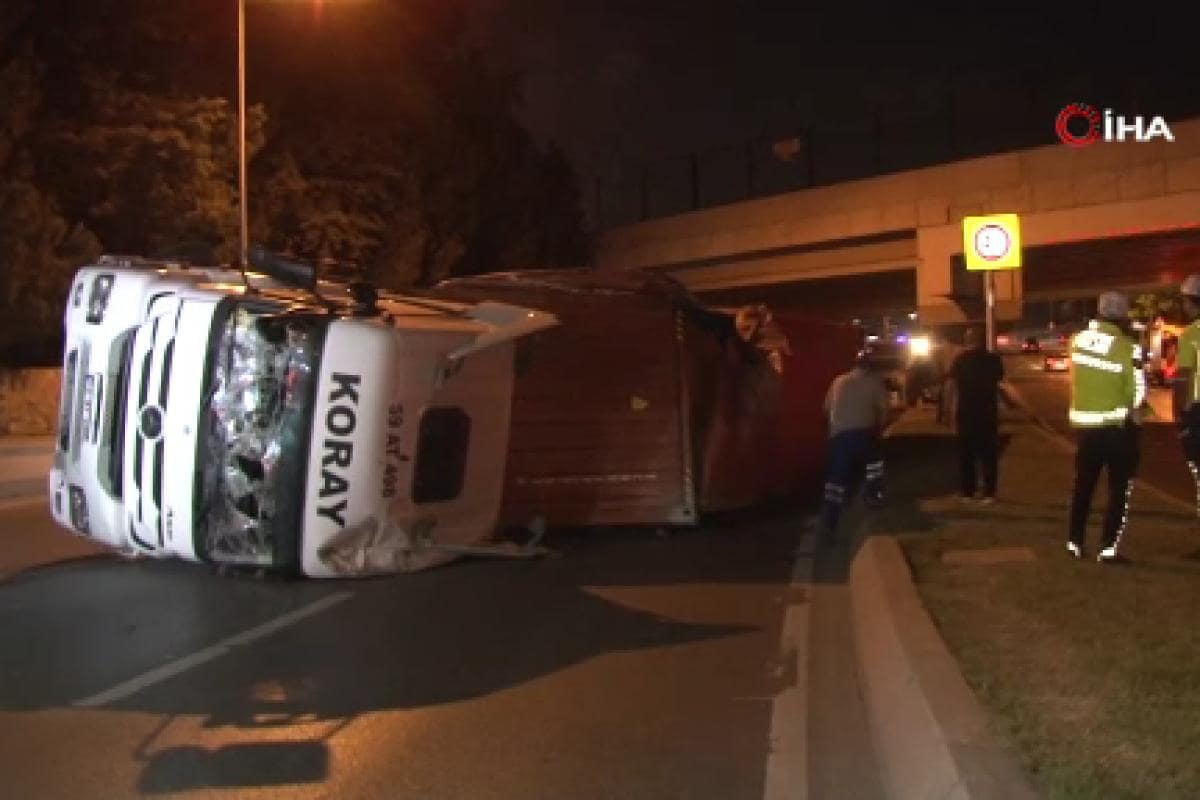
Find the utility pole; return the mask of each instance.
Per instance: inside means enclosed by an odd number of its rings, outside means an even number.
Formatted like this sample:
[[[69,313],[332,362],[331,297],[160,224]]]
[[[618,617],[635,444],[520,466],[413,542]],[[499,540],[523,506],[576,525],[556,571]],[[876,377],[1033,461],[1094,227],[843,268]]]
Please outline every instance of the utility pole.
[[[246,123],[245,52],[245,0],[238,0],[238,131],[239,153],[239,201],[240,231],[239,266],[244,271],[248,265],[248,197]]]
[[[752,199],[755,195],[755,165],[754,161],[755,155],[755,140],[748,140],[745,146],[746,170],[747,194],[747,199]]]
[[[700,205],[699,162],[699,156],[695,151],[689,154],[689,166],[691,197],[691,205],[693,210],[699,209]]]
[[[987,338],[987,349],[991,352],[996,351],[995,324],[995,295],[994,274],[991,270],[984,273],[985,289],[985,334]]]

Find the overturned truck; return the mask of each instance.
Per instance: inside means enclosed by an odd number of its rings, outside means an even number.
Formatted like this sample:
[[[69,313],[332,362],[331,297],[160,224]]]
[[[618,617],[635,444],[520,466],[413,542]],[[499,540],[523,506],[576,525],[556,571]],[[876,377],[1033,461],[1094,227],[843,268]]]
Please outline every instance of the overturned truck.
[[[574,270],[503,273],[444,282],[435,294],[461,302],[491,301],[536,308],[555,317],[560,324],[517,343],[515,377],[500,521],[511,526],[693,525],[710,513],[754,505],[775,497],[815,497],[823,466],[825,433],[822,404],[826,387],[851,361],[861,339],[855,329],[769,311],[764,307],[705,308],[674,279],[649,271],[603,272]]]
[[[751,505],[775,496],[812,494],[823,461],[822,395],[831,377],[849,361],[857,342],[852,330],[769,313],[762,307],[720,310],[703,307],[676,282],[653,273],[531,272],[455,280],[425,294],[398,294],[320,280],[305,266],[258,251],[257,273],[108,256],[80,270],[74,278],[64,317],[66,339],[57,448],[49,480],[50,508],[60,525],[131,556],[174,557],[230,568],[315,577],[355,576],[420,570],[469,553],[513,553],[513,547],[491,541],[498,526],[692,525],[707,513]]]

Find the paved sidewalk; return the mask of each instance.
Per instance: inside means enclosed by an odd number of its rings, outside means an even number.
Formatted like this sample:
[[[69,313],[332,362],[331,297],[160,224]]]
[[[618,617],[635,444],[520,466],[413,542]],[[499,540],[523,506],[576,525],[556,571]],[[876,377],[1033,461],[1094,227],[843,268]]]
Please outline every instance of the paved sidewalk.
[[[0,436],[0,499],[44,495],[47,490],[47,478],[53,460],[54,440],[52,436]]]

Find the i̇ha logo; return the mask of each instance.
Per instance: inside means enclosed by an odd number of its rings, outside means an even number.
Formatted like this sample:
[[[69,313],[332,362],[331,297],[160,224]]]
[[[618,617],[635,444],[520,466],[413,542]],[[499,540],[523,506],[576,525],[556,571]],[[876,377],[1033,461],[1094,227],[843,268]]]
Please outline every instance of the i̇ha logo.
[[[1148,124],[1145,117],[1138,115],[1129,119],[1106,108],[1102,113],[1093,106],[1086,103],[1071,103],[1062,109],[1056,118],[1055,129],[1058,136],[1063,143],[1076,148],[1085,147],[1101,140],[1108,142],[1124,142],[1128,138],[1138,142],[1149,142],[1158,137],[1174,143],[1174,137],[1164,118],[1160,116],[1150,117]]]

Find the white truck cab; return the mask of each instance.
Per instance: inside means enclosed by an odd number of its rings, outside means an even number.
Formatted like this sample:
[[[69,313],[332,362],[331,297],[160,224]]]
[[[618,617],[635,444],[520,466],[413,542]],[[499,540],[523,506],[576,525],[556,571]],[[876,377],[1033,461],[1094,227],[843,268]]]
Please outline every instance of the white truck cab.
[[[344,285],[293,278],[299,265],[259,255],[283,279],[219,268],[200,268],[111,256],[78,270],[68,300],[57,450],[48,488],[56,522],[129,555],[163,556],[312,577],[347,576],[412,570],[453,558],[454,548],[484,541],[492,532],[501,502],[512,392],[514,340],[557,323],[552,315],[500,303],[463,304],[368,291],[369,299]]]

